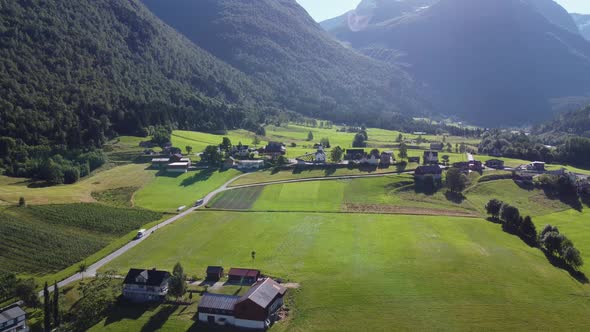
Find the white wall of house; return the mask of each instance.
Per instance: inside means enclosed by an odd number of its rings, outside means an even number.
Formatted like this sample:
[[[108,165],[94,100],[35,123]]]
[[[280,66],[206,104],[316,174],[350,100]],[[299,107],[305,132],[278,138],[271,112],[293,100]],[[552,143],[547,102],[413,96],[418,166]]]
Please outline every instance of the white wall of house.
[[[236,325],[235,321],[236,321],[235,317],[226,315],[217,314],[203,313],[199,313],[198,316],[199,321],[203,322],[204,323],[209,323],[209,317],[211,316],[215,317],[215,324],[220,325]]]
[[[235,319],[235,326],[237,327],[255,329],[264,329],[267,327],[264,321],[245,320],[243,319]]]

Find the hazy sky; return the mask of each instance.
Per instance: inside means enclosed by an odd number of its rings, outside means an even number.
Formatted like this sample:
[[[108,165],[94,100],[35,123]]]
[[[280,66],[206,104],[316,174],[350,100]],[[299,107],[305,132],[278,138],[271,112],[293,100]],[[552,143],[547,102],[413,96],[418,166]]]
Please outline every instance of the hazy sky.
[[[356,8],[360,0],[297,0],[310,14],[316,21],[320,21],[337,16],[352,9]],[[590,0],[555,0],[570,12],[582,13],[586,13],[590,14]]]

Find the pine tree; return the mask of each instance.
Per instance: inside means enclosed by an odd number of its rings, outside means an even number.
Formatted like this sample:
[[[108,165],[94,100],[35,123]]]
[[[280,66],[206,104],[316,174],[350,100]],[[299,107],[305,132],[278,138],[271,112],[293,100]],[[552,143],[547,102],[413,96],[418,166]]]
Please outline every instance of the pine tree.
[[[51,330],[51,304],[49,291],[47,282],[45,282],[43,294],[44,296],[44,331],[46,332],[50,332]]]
[[[57,281],[54,285],[53,306],[53,320],[55,328],[60,326],[59,302],[59,291],[57,283]]]

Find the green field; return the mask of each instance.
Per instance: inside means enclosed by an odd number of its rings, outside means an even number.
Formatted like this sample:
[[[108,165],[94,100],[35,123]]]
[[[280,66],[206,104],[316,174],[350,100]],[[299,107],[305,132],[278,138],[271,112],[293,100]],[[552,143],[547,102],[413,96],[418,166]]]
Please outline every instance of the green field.
[[[66,205],[53,205],[31,206],[24,208],[8,208],[0,212],[0,270],[30,275],[40,275],[54,273],[72,265],[99,251],[116,239],[138,229],[142,226],[161,218],[161,214],[144,210],[107,207],[99,204],[70,204]]]
[[[167,212],[175,212],[178,207],[183,206],[191,206],[196,201],[224,184],[241,173],[233,169],[225,171],[209,170],[204,170],[179,174],[174,174],[163,172],[158,173],[155,179],[147,184],[135,194],[134,198],[136,206],[156,211]]]
[[[478,219],[412,216],[358,215],[307,213],[199,212],[162,230],[106,267],[125,273],[129,267],[144,266],[169,268],[178,261],[182,262],[188,274],[203,274],[207,265],[237,266],[260,268],[265,273],[300,283],[302,289],[289,293],[294,302],[289,321],[274,326],[272,331],[374,331],[387,329],[406,330],[585,330],[590,320],[588,315],[590,287],[576,282],[565,272],[550,265],[542,253],[523,244],[520,239],[502,232],[497,225]],[[149,322],[157,319],[159,309],[112,321],[105,327],[103,322],[96,330],[122,331],[139,330]],[[191,327],[193,318],[177,314],[180,310],[175,309],[159,321],[162,330],[185,331]],[[257,252],[256,261],[249,256],[252,250]]]

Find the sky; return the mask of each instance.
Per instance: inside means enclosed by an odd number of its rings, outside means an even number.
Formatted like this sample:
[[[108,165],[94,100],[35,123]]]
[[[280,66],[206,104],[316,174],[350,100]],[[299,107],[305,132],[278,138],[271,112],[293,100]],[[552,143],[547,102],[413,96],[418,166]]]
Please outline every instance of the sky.
[[[315,20],[319,22],[331,18],[335,17],[348,11],[355,8],[361,0],[297,0],[298,3],[304,7]],[[555,0],[570,12],[590,14],[590,0]]]

